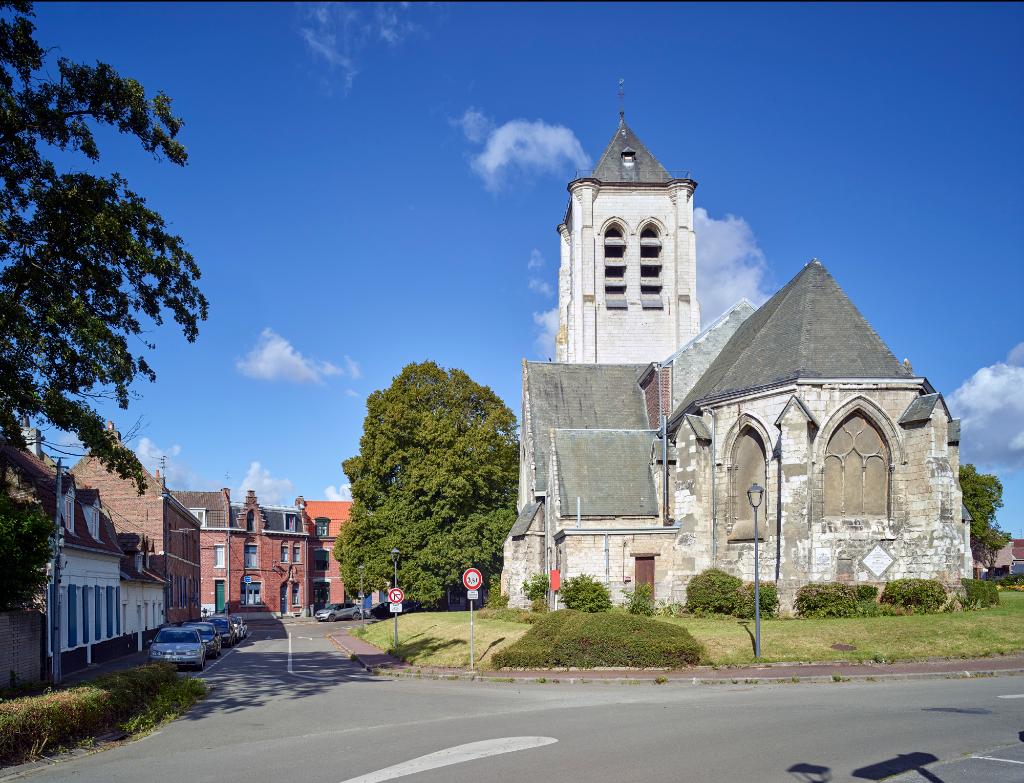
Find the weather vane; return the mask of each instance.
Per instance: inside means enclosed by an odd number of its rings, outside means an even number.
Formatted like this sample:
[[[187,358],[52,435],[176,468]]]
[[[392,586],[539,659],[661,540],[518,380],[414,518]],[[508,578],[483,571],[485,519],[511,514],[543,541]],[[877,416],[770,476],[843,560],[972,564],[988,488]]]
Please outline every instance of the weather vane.
[[[624,84],[624,79],[620,78],[618,81],[618,89],[619,109],[620,119],[624,119],[624,99],[625,95]]]

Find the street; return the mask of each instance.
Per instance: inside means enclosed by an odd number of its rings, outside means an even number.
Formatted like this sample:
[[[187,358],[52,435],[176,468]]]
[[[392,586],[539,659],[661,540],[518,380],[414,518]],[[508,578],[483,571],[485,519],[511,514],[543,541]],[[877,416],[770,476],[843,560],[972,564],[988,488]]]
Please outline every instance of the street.
[[[1024,782],[1024,678],[1004,677],[974,679],[733,686],[510,684],[375,678],[365,674],[325,637],[342,625],[298,623],[255,630],[250,638],[209,666],[203,676],[214,686],[210,696],[183,717],[145,739],[18,775],[21,780],[90,783],[270,781],[292,779],[322,783],[385,781],[404,774],[417,783],[493,780],[517,781],[568,780],[595,783],[630,780],[705,781],[813,781],[878,780],[905,771],[897,780]],[[430,756],[467,743],[482,743],[460,752]]]

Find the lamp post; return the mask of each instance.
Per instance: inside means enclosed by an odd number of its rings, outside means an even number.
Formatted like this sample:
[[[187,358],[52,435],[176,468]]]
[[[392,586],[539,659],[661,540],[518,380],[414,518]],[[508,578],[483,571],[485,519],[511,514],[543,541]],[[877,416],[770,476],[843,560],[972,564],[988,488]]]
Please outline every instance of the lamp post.
[[[754,482],[747,492],[748,499],[753,509],[754,517],[754,585],[755,641],[755,658],[759,659],[761,654],[760,637],[759,567],[759,545],[758,522],[758,508],[763,500],[764,488]]]
[[[400,555],[398,548],[393,548],[390,553],[394,566],[394,580],[393,587],[398,588],[397,570],[397,566]],[[394,646],[397,652],[398,642],[398,614],[394,613]]]
[[[358,567],[360,583],[359,592],[359,615],[360,619],[363,619],[364,602],[364,589],[363,591],[364,578],[365,564],[360,564]]]

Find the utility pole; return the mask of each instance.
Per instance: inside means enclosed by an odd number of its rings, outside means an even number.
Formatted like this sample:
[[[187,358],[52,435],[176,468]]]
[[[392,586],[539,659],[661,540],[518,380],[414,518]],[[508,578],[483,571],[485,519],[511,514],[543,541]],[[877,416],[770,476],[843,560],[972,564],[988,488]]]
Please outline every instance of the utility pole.
[[[50,604],[51,610],[51,672],[53,685],[59,684],[61,680],[61,626],[60,622],[61,610],[61,563],[63,536],[63,529],[61,517],[62,499],[62,458],[58,458],[56,470],[55,499],[55,527],[54,531],[52,573],[53,586]]]

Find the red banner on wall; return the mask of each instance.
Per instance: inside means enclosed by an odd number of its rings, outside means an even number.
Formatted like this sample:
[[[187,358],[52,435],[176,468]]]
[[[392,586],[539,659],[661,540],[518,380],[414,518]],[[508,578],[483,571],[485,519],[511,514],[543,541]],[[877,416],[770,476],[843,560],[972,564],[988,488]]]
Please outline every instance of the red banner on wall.
[[[558,591],[560,588],[560,571],[557,569],[552,569],[550,572],[550,589],[553,591]]]

